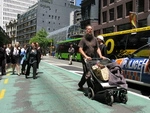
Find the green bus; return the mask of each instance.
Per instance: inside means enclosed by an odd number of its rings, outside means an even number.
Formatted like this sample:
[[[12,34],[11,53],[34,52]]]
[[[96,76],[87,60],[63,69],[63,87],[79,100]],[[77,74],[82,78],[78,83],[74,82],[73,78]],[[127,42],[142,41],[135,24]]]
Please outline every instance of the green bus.
[[[69,55],[68,50],[71,44],[72,44],[75,50],[75,52],[73,56],[73,60],[77,61],[81,61],[81,56],[79,52],[78,51],[78,44],[81,39],[82,38],[77,38],[73,39],[69,39],[64,41],[62,41],[58,43],[57,42],[56,49],[55,57],[59,59],[69,59]]]

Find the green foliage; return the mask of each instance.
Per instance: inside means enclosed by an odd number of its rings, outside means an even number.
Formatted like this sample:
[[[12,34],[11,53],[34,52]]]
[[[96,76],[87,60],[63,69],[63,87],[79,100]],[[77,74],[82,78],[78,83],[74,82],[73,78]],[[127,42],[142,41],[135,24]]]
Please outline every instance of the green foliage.
[[[47,50],[48,47],[52,44],[53,40],[51,39],[45,38],[49,35],[48,34],[45,29],[41,29],[41,30],[37,32],[35,36],[31,38],[29,42],[30,44],[34,42],[38,42],[40,46],[43,50],[43,51]]]
[[[45,29],[41,29],[41,30],[37,32],[35,36],[30,39],[29,43],[31,44],[33,42],[38,42],[41,47],[49,46],[52,42],[52,39],[45,38],[49,35],[48,34]]]

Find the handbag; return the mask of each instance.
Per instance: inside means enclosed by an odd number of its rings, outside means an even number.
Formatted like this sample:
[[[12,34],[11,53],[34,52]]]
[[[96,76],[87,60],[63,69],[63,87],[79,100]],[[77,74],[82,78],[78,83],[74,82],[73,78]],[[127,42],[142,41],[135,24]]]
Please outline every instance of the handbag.
[[[99,65],[95,64],[97,65],[92,66],[93,71],[98,79],[102,81],[108,81],[109,79],[109,71],[107,67],[105,66]]]

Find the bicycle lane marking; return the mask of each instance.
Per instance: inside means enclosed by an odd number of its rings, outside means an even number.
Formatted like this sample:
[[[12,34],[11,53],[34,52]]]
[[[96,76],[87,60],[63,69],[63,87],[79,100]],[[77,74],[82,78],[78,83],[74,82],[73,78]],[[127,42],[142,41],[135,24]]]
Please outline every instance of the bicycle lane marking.
[[[2,89],[1,91],[0,89],[0,100],[4,98],[6,91],[6,89]],[[8,84],[8,80],[10,79],[6,78],[5,78],[3,82],[4,86],[6,84]],[[10,74],[9,72],[7,75],[6,73],[6,77],[11,75]]]
[[[3,99],[6,91],[7,90],[3,89],[0,91],[0,100]]]

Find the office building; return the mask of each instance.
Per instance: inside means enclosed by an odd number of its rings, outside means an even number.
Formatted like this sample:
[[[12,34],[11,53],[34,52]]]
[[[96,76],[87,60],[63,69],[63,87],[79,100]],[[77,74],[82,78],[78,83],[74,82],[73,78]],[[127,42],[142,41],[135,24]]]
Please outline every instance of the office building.
[[[11,41],[9,37],[5,31],[1,28],[1,25],[0,27],[0,43],[1,45],[4,44],[10,43]]]
[[[82,17],[81,26],[83,28],[85,28],[85,26],[91,24],[94,28],[94,32],[95,36],[99,35],[100,34],[108,33],[112,32],[125,30],[134,28],[139,27],[143,27],[148,25],[147,20],[147,18],[150,12],[150,0],[82,0],[81,5],[81,13]],[[131,18],[130,17],[131,13],[132,15],[134,14],[136,20],[135,25],[135,26],[132,25],[130,21]]]
[[[79,24],[80,24],[81,20],[81,9],[77,9],[75,10],[70,13],[70,25]]]
[[[93,26],[98,25],[98,17],[99,19],[98,15],[99,16],[98,12],[99,6],[99,1],[102,1],[100,0],[82,0],[81,5],[81,25],[82,29],[86,29],[84,28],[88,25],[92,25]]]
[[[21,15],[18,15],[17,19],[18,23],[17,28],[17,41],[19,41],[21,43],[28,43],[31,37],[35,36],[36,32],[37,32],[43,28],[48,32],[52,32],[59,29],[64,27],[69,26],[70,22],[70,12],[74,10],[79,9],[79,7],[74,5],[70,4],[70,1],[66,0],[40,0],[38,3],[29,8],[27,12]]]
[[[76,4],[76,0],[67,0],[70,1],[70,4],[75,5]]]
[[[6,26],[5,28],[6,23],[9,23],[9,21],[17,19],[17,14],[21,14],[27,11],[27,10],[31,5],[35,4],[38,0],[0,0],[0,26],[5,30],[6,30]]]

